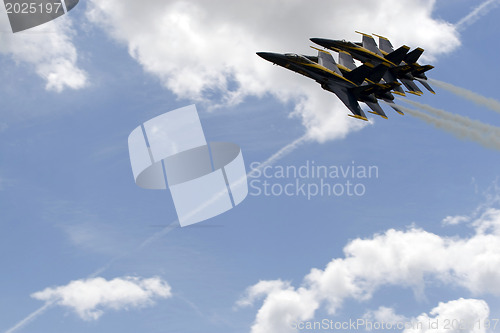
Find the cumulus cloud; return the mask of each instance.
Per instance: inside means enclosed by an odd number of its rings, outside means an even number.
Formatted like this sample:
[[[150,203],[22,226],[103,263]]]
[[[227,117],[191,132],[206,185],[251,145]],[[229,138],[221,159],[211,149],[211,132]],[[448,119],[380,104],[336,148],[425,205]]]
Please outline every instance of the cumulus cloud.
[[[455,28],[450,24],[431,17],[435,0],[393,0],[376,2],[367,0],[347,2],[313,0],[306,2],[295,0],[262,0],[239,2],[227,0],[206,1],[202,0],[184,1],[151,0],[146,3],[130,0],[112,0],[104,1],[90,0],[87,15],[90,21],[99,25],[114,38],[127,46],[130,54],[148,72],[158,77],[165,86],[179,97],[208,102],[213,106],[238,104],[247,96],[262,96],[269,94],[284,102],[293,102],[295,106],[293,114],[301,118],[311,137],[319,141],[344,137],[348,132],[362,128],[362,123],[346,117],[347,110],[335,96],[321,89],[317,84],[284,69],[275,67],[254,54],[259,51],[311,53],[309,37],[361,40],[354,30],[379,33],[390,37],[395,45],[406,44],[425,48],[427,57],[432,58],[455,49],[460,43]]]
[[[66,88],[75,89],[81,89],[87,85],[88,81],[86,72],[77,66],[77,51],[72,41],[73,31],[70,18],[67,15],[45,24],[20,33],[4,33],[0,34],[0,53],[8,55],[18,64],[26,64],[34,69],[34,70],[46,83],[45,88],[50,91],[61,92]],[[6,15],[0,15],[0,26],[2,31],[8,31],[11,29]]]
[[[107,309],[120,310],[142,307],[154,304],[154,299],[159,298],[165,299],[172,297],[171,288],[167,282],[158,277],[149,278],[145,279],[137,277],[126,277],[107,280],[101,277],[73,281],[64,286],[52,287],[33,293],[31,296],[36,299],[71,309],[81,318],[85,320],[97,320]]]
[[[399,323],[405,323],[413,321],[402,315],[396,314],[395,309],[387,307],[381,306],[376,310],[372,311],[368,311],[363,317],[368,322],[389,323],[393,325],[397,325]]]
[[[415,317],[407,317],[396,313],[395,309],[381,306],[377,310],[369,311],[363,316],[364,322],[363,327],[372,330],[377,325],[386,327],[397,328],[404,333],[414,333],[437,332],[448,333],[457,332],[467,332],[482,333],[487,331],[489,312],[489,306],[484,300],[459,298],[448,302],[441,302],[428,313],[423,313]]]
[[[431,310],[429,314],[424,313],[410,321],[418,324],[421,326],[415,325],[404,330],[403,333],[418,333],[433,332],[454,333],[463,332],[482,333],[488,331],[486,323],[489,316],[489,307],[485,301],[476,299],[460,299],[447,302],[440,302],[438,306]]]
[[[238,304],[253,304],[259,299],[263,299],[262,307],[258,310],[252,330],[253,333],[268,332],[271,326],[275,332],[296,332],[289,323],[304,320],[311,320],[321,304],[330,315],[336,314],[346,299],[353,299],[361,302],[371,299],[375,291],[385,286],[399,286],[413,289],[416,295],[424,294],[426,281],[433,280],[461,287],[474,295],[492,294],[496,296],[500,295],[500,270],[500,209],[487,208],[470,225],[475,233],[469,237],[445,237],[414,227],[404,230],[391,229],[366,239],[353,239],[344,248],[345,258],[337,258],[328,263],[324,269],[313,268],[304,278],[302,285],[294,288],[290,283],[279,280],[273,281],[262,281],[249,288]],[[455,314],[467,319],[468,312],[463,300],[433,309],[432,316],[447,313],[444,309],[456,308]],[[397,318],[394,313],[383,309],[373,315]],[[481,315],[486,313],[481,302],[482,310]]]

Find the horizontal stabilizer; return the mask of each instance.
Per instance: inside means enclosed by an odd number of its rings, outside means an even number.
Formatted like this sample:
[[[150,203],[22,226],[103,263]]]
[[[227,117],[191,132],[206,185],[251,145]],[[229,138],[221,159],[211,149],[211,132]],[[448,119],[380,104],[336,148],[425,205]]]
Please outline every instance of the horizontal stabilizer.
[[[367,78],[369,80],[374,83],[378,83],[383,77],[390,67],[388,64],[384,63],[383,63],[381,64],[380,64],[375,67]]]
[[[385,59],[391,62],[397,66],[398,65],[402,62],[408,52],[410,48],[408,46],[404,45],[402,46],[396,50],[390,53],[385,56]]]
[[[351,71],[344,74],[344,77],[357,85],[361,85],[366,78],[372,73],[373,69],[373,65],[367,63],[356,68]]]
[[[418,66],[414,69],[413,69],[411,73],[416,77],[417,77],[430,70],[434,68],[434,66],[430,65],[425,65],[423,66]]]
[[[405,56],[404,60],[407,64],[411,64],[416,63],[422,54],[424,50],[421,48],[416,48],[416,49],[410,52]]]

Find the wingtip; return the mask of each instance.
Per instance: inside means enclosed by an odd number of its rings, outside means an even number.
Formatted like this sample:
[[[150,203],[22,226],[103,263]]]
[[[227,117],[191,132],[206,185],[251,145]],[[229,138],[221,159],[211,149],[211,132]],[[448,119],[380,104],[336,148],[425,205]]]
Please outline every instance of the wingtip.
[[[369,120],[365,117],[364,117],[357,115],[352,115],[348,114],[348,116],[353,118],[358,119],[365,121],[367,121]]]

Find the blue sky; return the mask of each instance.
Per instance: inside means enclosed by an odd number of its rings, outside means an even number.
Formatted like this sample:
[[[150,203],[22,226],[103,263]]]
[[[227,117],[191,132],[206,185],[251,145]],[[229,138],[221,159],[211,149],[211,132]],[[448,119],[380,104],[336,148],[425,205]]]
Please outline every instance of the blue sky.
[[[355,30],[385,34],[396,45],[423,46],[434,68],[427,76],[497,99],[496,31],[498,9],[492,0],[479,18],[459,31],[453,25],[480,5],[481,1],[407,1],[403,3],[412,10],[399,12],[394,0],[373,7],[378,21],[367,22],[365,5],[336,2],[354,17],[346,21],[338,7],[328,4],[315,20],[305,2],[269,4],[269,13],[253,12],[246,2],[230,7],[222,0],[210,7],[201,2],[151,2],[149,10],[130,1],[84,1],[67,15],[20,37],[3,31],[0,61],[2,66],[0,141],[1,278],[0,327],[1,332],[222,332],[296,332],[282,318],[291,318],[293,322],[329,319],[340,322],[358,318],[421,320],[427,317],[468,320],[500,318],[498,254],[499,234],[498,151],[458,137],[409,115],[402,116],[385,107],[389,120],[378,119],[361,129],[332,95],[306,79],[257,58],[255,51],[308,52],[308,37],[360,39]],[[328,166],[377,166],[378,178],[356,180],[366,188],[364,196],[319,196],[308,200],[302,196],[248,196],[240,206],[194,227],[176,228],[144,246],[140,245],[177,219],[169,192],[141,190],[133,181],[126,138],[136,126],[158,115],[196,102],[207,140],[239,143],[249,172],[251,162],[261,162],[306,133],[312,138],[275,162],[280,166],[301,166],[308,162]],[[500,126],[499,114],[435,86],[436,93],[405,97],[495,126]],[[121,280],[122,295],[132,295],[106,304],[108,288],[87,289],[94,277],[102,278],[104,287]],[[30,321],[22,321],[45,304],[48,287],[74,297],[65,303],[60,298]],[[85,295],[98,295],[102,301],[88,311],[103,310],[96,319],[76,311],[86,306]],[[145,281],[161,281],[160,286],[144,290],[146,297],[134,296],[131,290]],[[448,216],[466,216],[465,222],[447,226],[441,222]],[[266,30],[272,17],[286,29]],[[69,290],[72,281],[80,281],[86,288]],[[296,179],[269,179],[283,185]],[[21,47],[20,39],[27,38],[29,47]],[[59,59],[70,59],[61,69]],[[327,23],[322,16],[336,17]]]

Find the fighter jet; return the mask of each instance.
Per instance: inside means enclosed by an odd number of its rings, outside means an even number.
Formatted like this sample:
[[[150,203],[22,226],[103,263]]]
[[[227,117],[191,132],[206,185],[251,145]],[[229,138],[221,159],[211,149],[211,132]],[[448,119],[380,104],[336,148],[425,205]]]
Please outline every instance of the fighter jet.
[[[391,66],[389,71],[385,74],[384,79],[387,82],[392,82],[400,79],[410,93],[418,95],[423,94],[421,90],[414,84],[413,80],[419,80],[428,90],[434,93],[431,87],[427,84],[424,72],[433,68],[431,65],[421,66],[416,62],[424,50],[419,47],[408,54],[409,47],[405,45],[394,51],[391,43],[387,38],[378,36],[380,39],[379,48],[372,36],[356,31],[358,33],[362,34],[363,38],[361,43],[354,43],[343,40],[335,40],[316,38],[311,38],[312,41],[324,47],[338,52],[342,51],[347,52],[356,59],[364,63],[369,62],[374,64],[385,63]],[[404,91],[399,87],[393,92],[404,96]],[[405,64],[401,66],[403,60]]]
[[[435,67],[431,65],[421,65],[417,62],[424,50],[422,48],[418,48],[407,54],[408,55],[402,60],[407,64],[399,67],[401,73],[400,75],[396,74],[396,76],[400,76],[404,79],[410,80],[413,84],[413,80],[417,80],[431,93],[435,94],[435,92],[429,84],[428,84],[426,75],[423,73]],[[385,37],[375,34],[373,35],[379,38],[379,48],[382,54],[385,55],[393,52],[393,47],[390,41]],[[370,36],[365,37],[366,34],[363,34],[363,44],[366,39],[369,45],[375,43],[372,37]],[[403,80],[401,80],[405,86],[407,86]],[[368,42],[370,38],[373,42]],[[402,76],[406,75],[406,77]]]
[[[365,78],[376,73],[381,76],[387,69],[387,65],[381,64],[376,67],[370,64],[363,65],[351,71],[344,76],[342,74],[338,68],[332,56],[327,52],[322,51],[317,57],[318,63],[305,56],[293,53],[280,54],[276,53],[260,52],[256,54],[268,61],[313,79],[319,83],[323,89],[335,93],[353,114],[348,116],[367,121],[366,115],[359,105],[358,101],[364,102],[372,109],[374,113],[386,118],[387,117],[378,103],[377,99],[374,94],[400,83],[379,84],[381,83],[369,84],[363,84]]]
[[[350,72],[356,68],[353,57],[348,53],[344,51],[339,51],[339,62],[337,66],[343,74]],[[381,91],[377,94],[375,94],[375,98],[376,97],[383,100],[397,112],[400,114],[405,114],[394,104],[394,97],[391,92],[389,88],[385,90]],[[380,77],[374,76],[373,75],[366,80],[371,83],[375,83],[380,81]],[[399,84],[394,86],[394,90],[395,89],[399,88]]]

